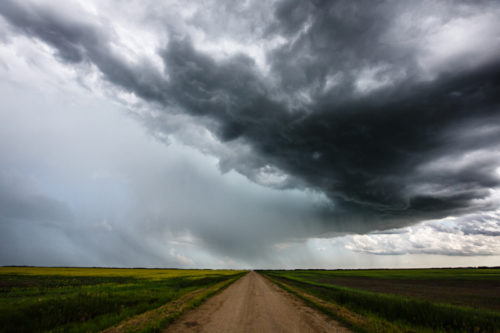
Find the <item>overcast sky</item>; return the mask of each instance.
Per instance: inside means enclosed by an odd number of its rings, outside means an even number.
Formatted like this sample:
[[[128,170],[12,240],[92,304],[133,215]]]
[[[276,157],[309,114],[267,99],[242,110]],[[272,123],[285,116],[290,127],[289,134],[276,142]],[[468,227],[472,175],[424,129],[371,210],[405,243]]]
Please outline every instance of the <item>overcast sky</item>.
[[[247,268],[296,267],[347,268],[499,265],[500,257],[500,9],[499,1],[254,1],[24,0],[1,0],[0,9],[0,265],[36,265]]]

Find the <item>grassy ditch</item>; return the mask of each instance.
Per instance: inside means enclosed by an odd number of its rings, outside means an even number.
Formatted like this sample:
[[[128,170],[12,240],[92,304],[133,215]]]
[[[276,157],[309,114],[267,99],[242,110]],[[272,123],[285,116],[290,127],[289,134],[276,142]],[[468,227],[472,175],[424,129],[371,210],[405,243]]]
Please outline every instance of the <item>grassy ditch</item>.
[[[367,321],[350,320],[348,316],[340,316],[343,322],[357,331],[377,331],[387,323],[395,328],[399,327],[403,331],[456,332],[500,332],[500,313],[486,309],[465,307],[419,299],[393,294],[373,292],[326,283],[317,282],[317,276],[314,272],[294,271],[264,271],[263,273],[278,283],[313,296],[330,304],[335,304],[348,311],[364,316]],[[314,300],[308,300],[319,306]],[[376,278],[373,282],[377,282]]]
[[[96,332],[117,324],[128,318],[179,300],[184,296],[197,291],[207,291],[216,286],[221,286],[245,273],[240,271],[191,270],[106,269],[82,268],[16,268],[6,267],[0,269],[0,332],[31,332],[35,331],[70,332]],[[197,297],[185,299],[195,305]],[[179,305],[179,311],[185,308]],[[175,312],[168,315],[175,316]]]

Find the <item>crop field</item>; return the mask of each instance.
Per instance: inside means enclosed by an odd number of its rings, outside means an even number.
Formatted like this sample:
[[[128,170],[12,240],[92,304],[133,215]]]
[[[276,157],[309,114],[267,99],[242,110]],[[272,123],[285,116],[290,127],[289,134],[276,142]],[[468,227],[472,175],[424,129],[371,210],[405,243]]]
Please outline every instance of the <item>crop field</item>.
[[[281,270],[260,272],[284,289],[297,295],[311,305],[329,314],[354,331],[365,332],[500,332],[500,269],[404,269],[398,270],[302,270],[289,271]]]
[[[222,328],[235,323],[234,330],[241,330],[244,326],[251,331],[274,331],[273,325],[280,317],[283,326],[295,318],[298,324],[308,325],[315,317],[307,317],[310,311],[294,308],[294,301],[281,294],[277,285],[304,300],[306,304],[327,314],[342,326],[354,332],[500,332],[500,269],[417,269],[409,270],[279,270],[259,271],[266,279],[253,271],[214,298],[224,299],[225,308],[220,307],[221,301],[206,301],[207,309],[175,322],[181,329]],[[193,308],[246,274],[246,271],[220,270],[73,268],[0,267],[0,332],[157,332],[166,327],[187,310]],[[316,323],[328,331],[331,324],[328,320]],[[239,307],[245,311],[233,311]]]
[[[105,330],[109,332],[122,331],[130,331],[153,332],[164,326],[185,310],[193,307],[245,274],[243,271],[223,270],[133,269],[91,268],[48,268],[26,267],[0,267],[0,332],[39,332],[43,331],[62,332],[93,332]]]

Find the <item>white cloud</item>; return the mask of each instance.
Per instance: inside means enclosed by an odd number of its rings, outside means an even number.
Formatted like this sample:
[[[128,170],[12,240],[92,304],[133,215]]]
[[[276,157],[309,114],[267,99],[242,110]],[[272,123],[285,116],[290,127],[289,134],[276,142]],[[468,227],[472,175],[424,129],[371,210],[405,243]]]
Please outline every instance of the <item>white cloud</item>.
[[[360,94],[363,95],[369,94],[377,90],[395,85],[400,80],[404,79],[405,75],[406,75],[404,69],[397,68],[388,64],[380,64],[375,66],[364,67],[357,72],[355,84],[356,91]]]
[[[449,218],[441,220],[425,222],[409,227],[381,232],[375,232],[363,235],[352,235],[344,237],[345,248],[352,251],[380,255],[432,254],[436,254],[452,256],[487,256],[500,255],[500,210],[493,212],[471,214],[456,218]]]
[[[394,23],[383,38],[385,42],[403,48],[414,50],[422,79],[431,80],[441,73],[446,72],[455,72],[456,68],[465,69],[470,69],[482,63],[496,59],[500,49],[500,27],[498,23],[499,10],[494,2],[489,3],[493,6],[477,7],[475,2],[465,2],[454,4],[450,7],[448,2],[423,1],[416,3],[411,2],[411,7],[395,18]],[[404,9],[407,4],[402,2],[401,5]]]
[[[109,232],[111,232],[113,229],[112,225],[105,219],[104,219],[99,222],[94,224],[94,228],[98,230],[103,230]]]
[[[423,41],[422,50],[421,63],[426,70],[430,72],[435,72],[443,68],[450,69],[450,64],[456,66],[458,61],[461,66],[471,67],[489,60],[500,51],[500,31],[497,22],[500,13],[497,11],[491,12],[479,13],[470,17],[465,18],[461,17],[453,19],[441,25],[437,25],[432,33],[428,34]],[[494,38],[484,38],[485,35]],[[478,38],[478,36],[483,36],[483,38]],[[491,43],[492,40],[497,43]]]
[[[193,267],[195,264],[194,260],[179,253],[173,248],[170,248],[170,249],[169,253],[171,257],[175,258],[175,259],[178,263],[179,264],[183,266],[188,266]]]

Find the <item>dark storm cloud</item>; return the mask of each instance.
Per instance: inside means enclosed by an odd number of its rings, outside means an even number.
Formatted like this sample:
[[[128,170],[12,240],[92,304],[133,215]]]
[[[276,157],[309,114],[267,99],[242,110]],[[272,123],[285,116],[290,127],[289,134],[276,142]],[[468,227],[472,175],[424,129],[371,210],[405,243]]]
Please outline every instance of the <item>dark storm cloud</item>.
[[[500,180],[495,171],[499,160],[493,155],[499,142],[500,73],[499,48],[490,48],[492,55],[473,65],[468,60],[457,56],[437,69],[429,65],[431,78],[423,67],[419,43],[408,43],[404,38],[424,39],[425,32],[409,30],[397,37],[396,19],[403,17],[416,21],[425,8],[412,2],[354,2],[346,1],[324,2],[282,1],[276,5],[274,21],[264,30],[266,38],[283,37],[285,43],[267,52],[270,74],[263,74],[253,59],[242,53],[219,61],[195,49],[189,37],[173,35],[165,48],[160,51],[169,80],[146,62],[130,65],[108,47],[113,35],[96,22],[74,22],[43,7],[4,1],[0,5],[0,13],[14,26],[25,34],[42,40],[53,47],[62,60],[69,63],[91,62],[114,84],[148,101],[178,108],[198,119],[228,145],[240,143],[251,147],[251,158],[245,155],[220,162],[226,169],[231,167],[255,181],[271,167],[290,176],[274,186],[282,188],[310,188],[326,194],[333,204],[318,213],[330,229],[362,231],[400,226],[424,219],[491,209],[487,201],[491,188],[497,188]],[[496,2],[441,3],[442,25],[457,17],[468,18],[482,11],[499,8]],[[461,156],[483,152],[465,163],[457,163]],[[476,36],[495,45],[494,35]]]
[[[395,14],[390,3],[360,7],[347,2],[313,4],[301,2],[283,2],[276,10],[277,21],[270,31],[277,30],[288,36],[299,34],[292,42],[270,53],[272,72],[279,81],[282,91],[294,93],[303,88],[311,88],[312,100],[291,111],[273,95],[256,73],[255,64],[243,56],[234,57],[223,63],[217,63],[194,49],[187,40],[171,41],[163,57],[175,85],[177,102],[190,112],[218,119],[220,138],[225,141],[239,139],[252,145],[263,164],[255,166],[261,168],[268,164],[275,166],[311,187],[327,194],[335,204],[335,209],[326,211],[326,220],[334,216],[337,223],[351,224],[353,220],[368,220],[363,229],[390,225],[389,220],[400,223],[488,208],[472,203],[474,199],[486,199],[499,182],[495,169],[499,162],[492,157],[477,159],[451,172],[446,165],[434,170],[422,170],[421,166],[446,156],[455,157],[480,149],[494,149],[498,142],[499,128],[494,126],[488,131],[471,136],[465,134],[498,120],[500,96],[500,63],[492,61],[471,69],[457,68],[452,72],[441,73],[432,81],[420,81],[414,49],[388,45],[379,39],[388,28],[390,16]],[[396,78],[403,70],[405,75],[393,85],[366,95],[356,92],[356,80],[361,67],[376,68],[381,61],[391,63],[389,67],[384,67],[375,79]],[[338,85],[325,92],[328,73],[345,77]],[[235,168],[244,173],[250,173],[236,163]]]

